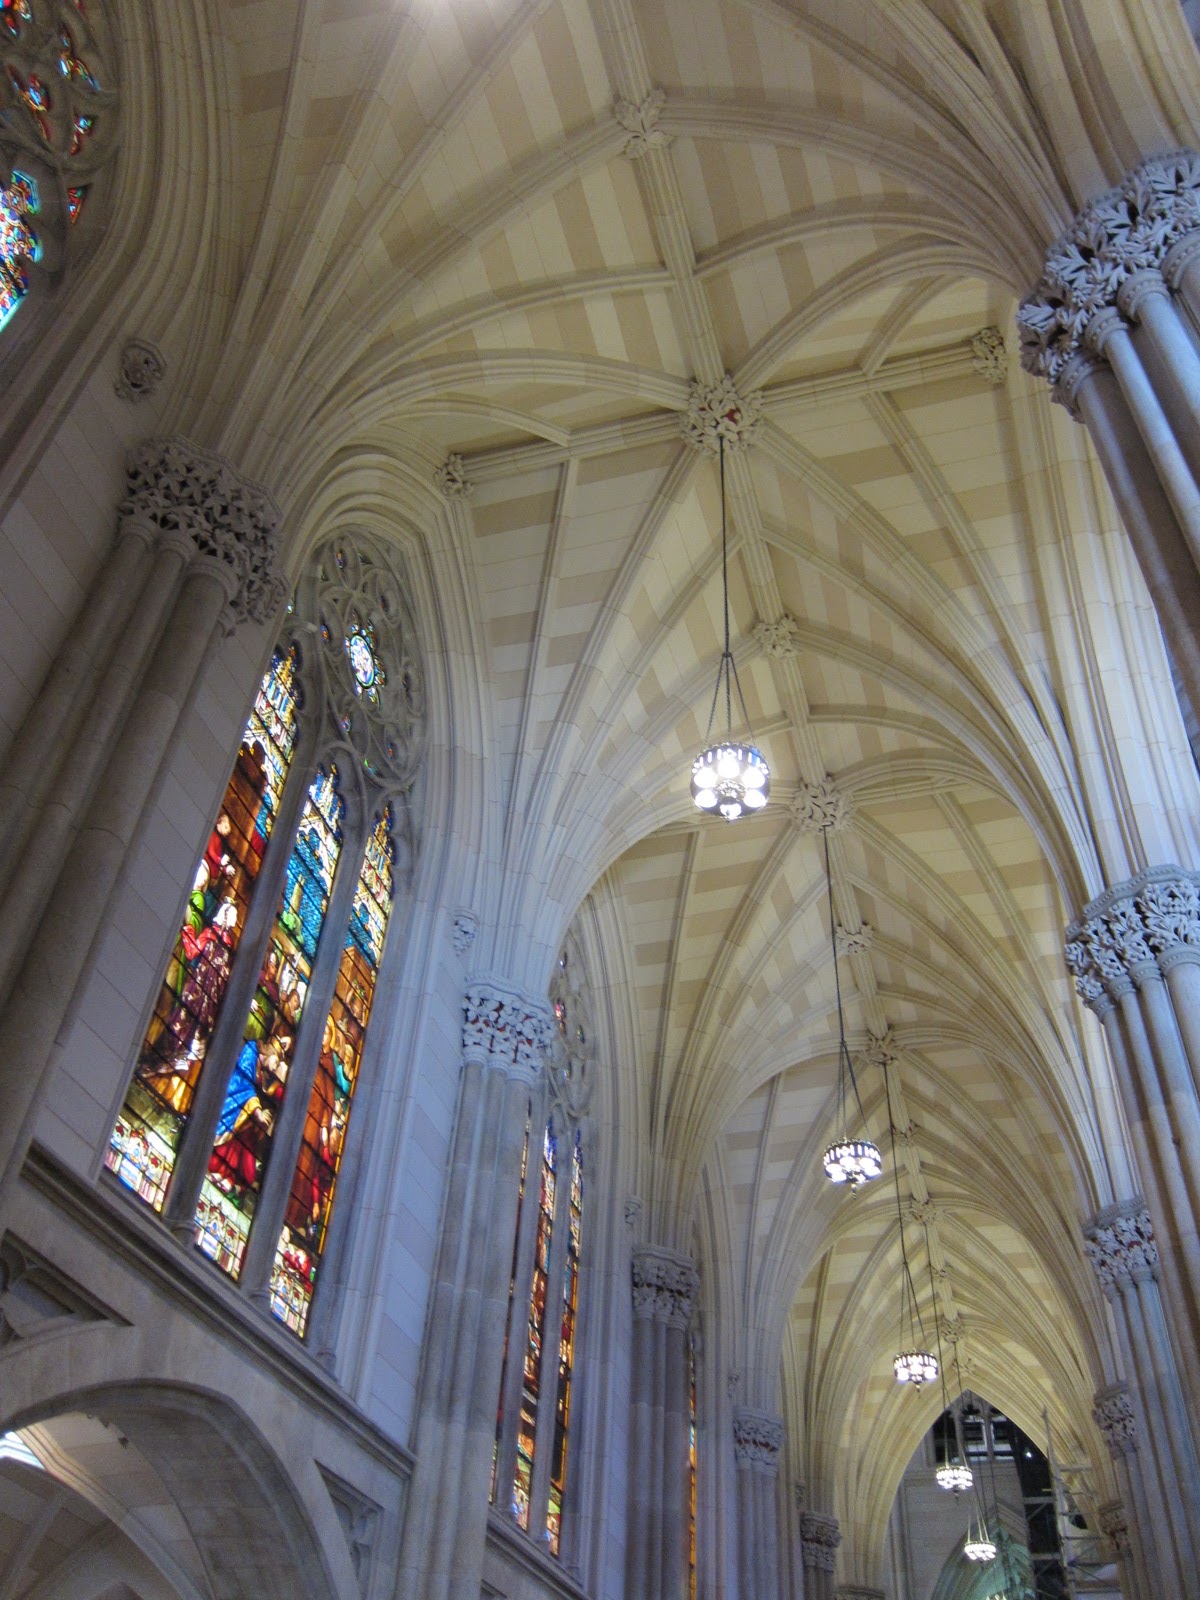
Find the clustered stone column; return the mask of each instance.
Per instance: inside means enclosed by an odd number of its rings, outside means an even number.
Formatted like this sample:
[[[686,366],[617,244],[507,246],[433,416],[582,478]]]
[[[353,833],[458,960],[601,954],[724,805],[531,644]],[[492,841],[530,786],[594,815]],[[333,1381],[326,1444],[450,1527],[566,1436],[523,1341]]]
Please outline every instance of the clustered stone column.
[[[1090,203],[1047,253],[1043,278],[1017,312],[1025,368],[1048,381],[1054,398],[1087,425],[1129,533],[1178,671],[1194,705],[1200,705],[1200,641],[1195,624],[1200,588],[1200,363],[1187,324],[1200,316],[1200,154],[1186,150],[1144,161],[1117,187]]]
[[[780,1592],[779,1526],[778,1521],[778,1469],[784,1429],[781,1417],[743,1405],[733,1412],[733,1433],[737,1476],[739,1523],[742,1549],[741,1572],[746,1592],[759,1600],[776,1600]]]
[[[1103,1210],[1084,1227],[1085,1247],[1101,1288],[1113,1307],[1122,1358],[1135,1387],[1113,1385],[1096,1395],[1094,1415],[1118,1468],[1124,1497],[1135,1510],[1126,1562],[1133,1590],[1196,1596],[1200,1590],[1193,1554],[1200,1540],[1200,1474],[1192,1427],[1168,1337],[1158,1286],[1160,1261],[1149,1213],[1138,1198]]]
[[[626,1573],[626,1594],[686,1600],[689,1568],[689,1385],[688,1330],[699,1279],[691,1258],[666,1248],[648,1245],[634,1248],[632,1264],[633,1331],[631,1376],[630,1457]]]
[[[477,979],[467,985],[464,1001],[460,1099],[444,1207],[444,1221],[426,1339],[417,1429],[416,1460],[404,1533],[401,1591],[417,1600],[479,1600],[519,1190],[521,1156],[531,1097],[540,1078],[551,1039],[550,1007],[494,980]]]
[[[1162,1254],[1160,1277],[1179,1376],[1192,1416],[1200,1415],[1200,1375],[1196,1350],[1200,1339],[1200,1087],[1200,874],[1164,865],[1146,871],[1089,903],[1082,918],[1067,929],[1065,957],[1082,1000],[1102,1019],[1149,1214],[1154,1218]]]
[[[801,1516],[801,1544],[805,1578],[806,1600],[835,1600],[835,1575],[838,1549],[841,1539],[838,1519],[833,1516],[806,1510]]]
[[[5,761],[0,800],[8,822],[0,855],[0,1088],[6,1112],[0,1122],[0,1176],[11,1183],[27,1148],[55,1041],[146,806],[168,761],[180,722],[217,646],[238,622],[267,620],[281,602],[285,587],[275,571],[278,511],[265,491],[239,476],[228,462],[179,438],[151,439],[130,453],[115,545]]]

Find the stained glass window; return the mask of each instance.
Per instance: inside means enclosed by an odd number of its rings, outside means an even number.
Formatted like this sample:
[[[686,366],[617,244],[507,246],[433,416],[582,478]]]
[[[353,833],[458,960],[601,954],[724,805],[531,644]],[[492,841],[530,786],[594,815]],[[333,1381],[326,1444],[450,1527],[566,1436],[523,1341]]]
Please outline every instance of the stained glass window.
[[[695,1340],[694,1332],[689,1329],[688,1355],[689,1413],[689,1600],[695,1600],[697,1575],[697,1399]]]
[[[286,869],[286,878],[242,1040],[220,1115],[196,1214],[196,1240],[202,1252],[235,1277],[240,1270],[278,1114],[281,1108],[341,844],[341,820],[344,804],[338,792],[337,768],[320,767],[310,787]]]
[[[557,1144],[553,1131],[548,1126],[544,1138],[533,1277],[529,1306],[520,1408],[517,1431],[517,1457],[513,1488],[513,1512],[520,1527],[528,1531],[530,1524],[530,1506],[538,1411],[542,1385],[542,1370],[547,1314],[551,1241],[553,1229],[557,1171]]]
[[[0,329],[12,317],[28,290],[28,267],[40,257],[40,243],[31,222],[40,210],[38,190],[34,179],[14,169],[9,185],[0,184]]]
[[[386,807],[367,842],[330,1009],[323,1028],[322,1043],[271,1280],[272,1312],[302,1337],[305,1332],[320,1259],[325,1242],[352,1101],[357,1081],[394,891],[393,874],[395,854],[390,835],[392,815]]]
[[[508,1369],[508,1361],[520,1247],[522,1221],[526,1191],[529,1153],[532,1124],[532,1108],[527,1109],[527,1116],[523,1142],[518,1193],[518,1200],[505,1328],[504,1352],[501,1370],[503,1375]],[[498,1405],[489,1500],[494,1503],[496,1498],[498,1457],[504,1418],[504,1386],[502,1377],[501,1391]]]
[[[295,650],[278,651],[260,686],[213,830],[195,873],[182,927],[156,1002],[124,1108],[117,1121],[106,1160],[111,1171],[157,1210],[164,1203],[181,1139],[216,1024],[267,845],[273,829],[296,738],[297,699]]]
[[[581,1136],[577,1131],[572,1153],[568,1222],[569,1230],[562,1302],[562,1320],[558,1362],[553,1445],[547,1525],[548,1544],[552,1554],[559,1555],[563,1500],[565,1488],[578,1296],[583,1183]]]

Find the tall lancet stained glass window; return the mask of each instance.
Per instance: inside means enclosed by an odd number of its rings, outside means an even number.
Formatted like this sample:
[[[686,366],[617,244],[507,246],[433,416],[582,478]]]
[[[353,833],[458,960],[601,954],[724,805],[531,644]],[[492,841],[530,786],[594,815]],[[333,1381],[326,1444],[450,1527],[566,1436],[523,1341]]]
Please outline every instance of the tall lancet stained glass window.
[[[195,1217],[197,1243],[204,1253],[236,1277],[240,1270],[277,1123],[282,1109],[342,841],[341,823],[344,805],[338,791],[338,771],[332,764],[319,769],[311,784],[287,867],[286,877],[233,1072],[227,1087]]]
[[[561,1326],[558,1357],[553,1444],[547,1524],[547,1536],[551,1552],[558,1556],[560,1549],[563,1503],[565,1490],[578,1298],[583,1192],[582,1136],[577,1130],[572,1150],[568,1216],[568,1237],[561,1305]]]
[[[158,1211],[165,1203],[181,1140],[190,1114],[275,821],[293,753],[297,730],[296,653],[288,649],[277,651],[258,691],[214,827],[196,870],[183,921],[138,1058],[134,1075],[107,1153],[107,1167]]]
[[[537,1424],[543,1389],[543,1364],[550,1292],[550,1262],[554,1226],[558,1160],[557,1139],[548,1126],[544,1136],[532,1286],[530,1291],[517,1436],[517,1456],[513,1490],[513,1508],[518,1525],[527,1531],[530,1527],[532,1482],[537,1438]]]
[[[319,1264],[325,1243],[351,1108],[356,1088],[393,897],[395,849],[391,836],[392,816],[390,805],[381,813],[367,841],[337,975],[333,997],[322,1029],[322,1042],[271,1279],[271,1304],[274,1314],[300,1335],[305,1332]]]

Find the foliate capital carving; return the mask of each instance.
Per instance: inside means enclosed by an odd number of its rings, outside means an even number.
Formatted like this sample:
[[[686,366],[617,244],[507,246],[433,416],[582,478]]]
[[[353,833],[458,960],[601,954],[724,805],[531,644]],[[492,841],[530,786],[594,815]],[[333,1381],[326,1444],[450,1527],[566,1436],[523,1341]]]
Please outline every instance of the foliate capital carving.
[[[1005,382],[1008,374],[1008,355],[1003,332],[993,324],[979,330],[971,339],[971,366],[973,371],[993,385],[999,386]]]
[[[464,955],[473,943],[477,933],[478,923],[475,913],[465,910],[455,912],[452,921],[451,939],[454,952],[460,956]]]
[[[1065,234],[1047,251],[1043,277],[1017,311],[1024,369],[1055,385],[1067,361],[1076,353],[1095,319],[1114,306],[1125,282],[1137,272],[1161,270],[1172,247],[1200,228],[1200,154],[1185,149],[1141,162],[1119,185],[1083,208]]]
[[[136,403],[154,394],[166,373],[166,362],[158,348],[147,341],[139,339],[129,339],[122,348],[118,375],[113,384],[114,391],[119,398]]]
[[[1100,1286],[1107,1298],[1113,1299],[1134,1284],[1156,1280],[1159,1275],[1159,1253],[1149,1212],[1140,1197],[1106,1208],[1084,1225],[1084,1248]]]
[[[150,438],[130,451],[126,465],[126,495],[120,506],[120,516],[150,524],[162,533],[187,536],[196,551],[231,569],[237,586],[230,606],[237,620],[266,621],[282,602],[286,587],[277,570],[277,532],[279,512],[267,491],[243,477],[223,458],[177,437]]]
[[[542,1070],[551,1041],[551,1021],[548,1007],[490,980],[476,979],[467,984],[464,1001],[463,1042],[464,1059],[500,1068],[511,1075],[533,1079]]]
[[[1136,985],[1164,975],[1180,962],[1200,962],[1200,876],[1170,864],[1152,868],[1106,892],[1086,906],[1083,917],[1067,928],[1064,955],[1081,999],[1093,1009],[1100,1009],[1102,999],[1117,1000]]]
[[[789,807],[793,821],[801,833],[823,832],[827,830],[832,833],[841,832],[849,823],[853,815],[853,806],[849,796],[839,789],[830,775],[826,774],[819,782],[801,784]]]
[[[799,631],[797,621],[789,614],[784,612],[776,622],[759,621],[753,631],[754,638],[767,656],[777,659],[792,657],[799,653]]]
[[[666,98],[665,91],[658,87],[637,104],[619,98],[614,105],[614,114],[618,123],[628,134],[622,152],[631,160],[641,159],[650,152],[665,149],[670,143],[670,136],[658,126]]]
[[[1131,1536],[1126,1512],[1123,1503],[1118,1500],[1101,1505],[1098,1509],[1098,1519],[1100,1530],[1111,1543],[1119,1556],[1127,1555],[1131,1549]]]
[[[839,1525],[837,1517],[805,1510],[800,1519],[803,1563],[806,1567],[832,1572],[836,1566],[836,1552],[841,1540]]]
[[[695,379],[691,385],[687,411],[681,421],[681,432],[685,442],[697,451],[714,455],[718,454],[722,439],[728,450],[743,450],[751,444],[761,418],[763,397],[760,390],[741,395],[729,374],[718,384],[708,388]]]
[[[434,472],[434,482],[440,493],[448,500],[467,500],[473,495],[475,486],[466,475],[465,465],[462,456],[456,453],[449,453],[445,460]]]
[[[776,1474],[783,1437],[783,1423],[779,1416],[746,1406],[739,1406],[733,1412],[733,1427],[735,1458],[738,1465],[754,1468],[772,1475]]]
[[[1094,1397],[1093,1417],[1114,1459],[1130,1454],[1137,1449],[1136,1425],[1126,1383],[1119,1383],[1098,1391]]]
[[[634,1317],[638,1320],[654,1320],[672,1327],[686,1329],[690,1321],[694,1301],[699,1285],[699,1277],[692,1259],[663,1247],[646,1245],[634,1249],[632,1259],[632,1293]]]

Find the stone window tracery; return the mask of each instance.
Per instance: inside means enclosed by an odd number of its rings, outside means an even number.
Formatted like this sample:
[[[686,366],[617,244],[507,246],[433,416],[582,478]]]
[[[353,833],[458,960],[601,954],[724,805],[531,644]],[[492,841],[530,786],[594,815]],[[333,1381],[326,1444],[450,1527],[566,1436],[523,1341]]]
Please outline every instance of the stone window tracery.
[[[549,997],[554,1026],[545,1069],[530,1103],[522,1165],[491,1500],[511,1513],[515,1525],[558,1557],[563,1554],[564,1516],[569,1500],[569,1469],[582,1250],[587,1111],[594,1054],[590,1009],[576,942],[569,938],[555,967]]]
[[[59,280],[78,243],[79,226],[92,207],[92,196],[116,145],[119,109],[103,0],[0,0],[0,329],[4,329],[31,296],[36,297]]]
[[[195,874],[186,909],[105,1160],[110,1172],[247,1292],[261,1295],[277,1318],[302,1337],[306,1333],[343,1162],[352,1109],[394,897],[397,861],[412,859],[414,789],[423,750],[423,690],[412,624],[395,567],[382,548],[360,535],[325,546],[301,582],[283,634],[256,696],[225,795]],[[351,616],[374,654],[376,695],[359,705],[360,674],[350,650]]]

